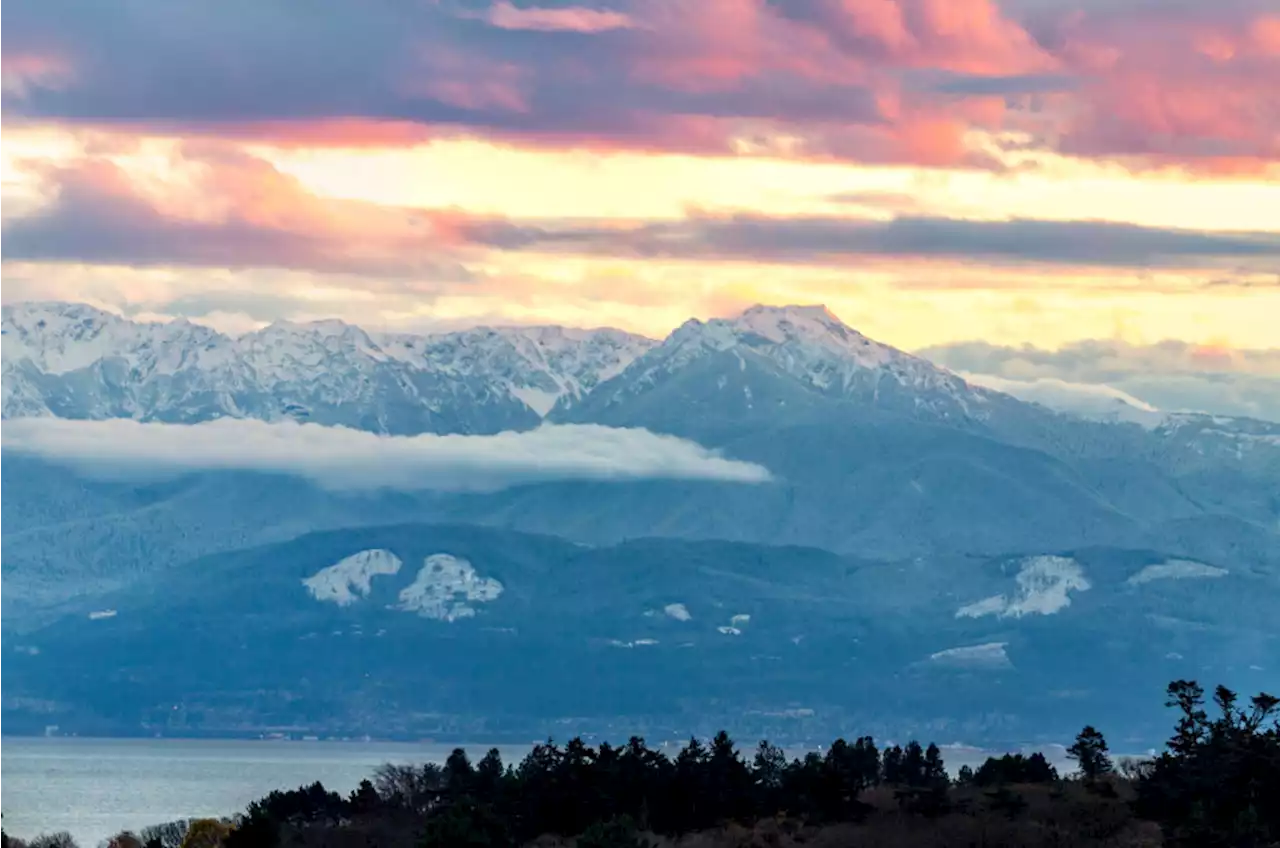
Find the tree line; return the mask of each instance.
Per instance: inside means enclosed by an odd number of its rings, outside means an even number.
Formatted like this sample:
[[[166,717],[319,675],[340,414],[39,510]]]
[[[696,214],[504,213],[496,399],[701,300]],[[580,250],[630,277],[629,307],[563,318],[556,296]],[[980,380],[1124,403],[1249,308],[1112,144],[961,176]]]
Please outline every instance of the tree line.
[[[590,746],[580,739],[536,745],[520,763],[505,764],[495,748],[475,762],[460,748],[442,764],[384,765],[347,796],[320,785],[270,793],[233,820],[173,824],[115,837],[110,848],[274,848],[278,846],[373,846],[433,848],[518,846],[551,835],[574,839],[578,848],[637,848],[650,838],[673,840],[690,833],[776,822],[778,828],[871,827],[943,831],[981,832],[983,842],[915,839],[918,845],[981,844],[1158,844],[1204,848],[1276,848],[1280,841],[1280,700],[1262,693],[1242,705],[1234,692],[1220,686],[1211,697],[1216,712],[1211,718],[1204,690],[1194,681],[1176,681],[1167,688],[1168,702],[1178,713],[1175,731],[1160,756],[1138,763],[1113,763],[1104,734],[1086,726],[1067,751],[1079,770],[1066,781],[1041,754],[1008,754],[949,776],[940,748],[915,742],[881,748],[871,737],[835,741],[823,752],[792,759],[766,741],[745,756],[724,731],[705,744],[694,738],[672,758],[635,737],[623,745]],[[1003,823],[1038,817],[1054,819],[1054,806],[1073,805],[1064,842],[989,841]],[[1145,823],[1158,832],[1159,842],[1134,842]],[[35,840],[26,848],[67,848],[65,843]],[[1044,821],[1016,833],[1050,833]],[[3,848],[22,844],[5,836]]]

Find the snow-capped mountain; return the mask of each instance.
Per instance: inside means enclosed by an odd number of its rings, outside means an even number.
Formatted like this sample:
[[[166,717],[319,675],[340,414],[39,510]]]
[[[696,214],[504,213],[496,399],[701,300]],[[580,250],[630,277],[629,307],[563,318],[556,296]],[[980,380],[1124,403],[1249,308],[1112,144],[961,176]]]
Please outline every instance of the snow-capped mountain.
[[[655,344],[652,340],[613,329],[584,330],[551,326],[536,327],[480,328],[449,334],[426,336],[387,334],[377,337],[378,346],[389,356],[418,368],[458,376],[482,374],[501,385],[541,417],[557,406],[570,407],[601,383],[615,376],[637,357]]]
[[[578,707],[553,699],[587,678],[603,715],[649,703],[646,725],[680,727],[724,704],[747,704],[728,718],[771,715],[772,692],[795,689],[794,668],[807,670],[806,703],[853,705],[860,726],[888,701],[864,681],[887,680],[894,709],[873,732],[897,732],[888,721],[933,722],[936,703],[968,703],[967,739],[1016,727],[1009,716],[1044,717],[1079,701],[1045,693],[1088,690],[1103,672],[1135,691],[1157,691],[1169,675],[1213,667],[1255,676],[1275,653],[1274,599],[1280,567],[1280,426],[1264,422],[1162,412],[1158,422],[1101,421],[1053,410],[1057,397],[1017,399],[860,335],[820,307],[753,307],[735,318],[688,322],[659,343],[611,330],[485,328],[435,336],[377,335],[341,322],[278,323],[236,339],[183,321],[147,325],[74,304],[30,304],[3,308],[3,415],[187,422],[217,418],[304,419],[386,433],[485,433],[571,420],[673,433],[771,472],[758,486],[711,480],[529,481],[494,492],[356,492],[322,488],[296,476],[221,469],[165,481],[97,479],[55,458],[5,451],[2,546],[8,719],[46,727],[51,703],[73,715],[137,723],[199,691],[212,700],[187,702],[190,714],[240,722],[293,720],[290,681],[307,678],[308,716],[324,733],[357,734],[372,715],[430,716],[431,725],[396,727],[405,734],[436,732],[440,715],[488,716],[515,682],[541,696],[522,733],[540,735]],[[574,680],[526,678],[551,649]],[[173,656],[213,656],[193,684]],[[237,701],[235,693],[283,692],[279,706]],[[1079,656],[1092,657],[1075,680],[1061,677]],[[331,659],[318,671],[309,639]],[[693,683],[676,693],[654,679]],[[1118,722],[1134,711],[1112,703]],[[622,649],[646,663],[618,662]]]
[[[1008,396],[971,385],[960,377],[925,360],[870,339],[841,322],[823,306],[754,306],[735,318],[687,321],[662,343],[635,360],[613,380],[602,385],[575,414],[614,424],[642,410],[680,410],[686,415],[698,406],[714,407],[714,414],[735,417],[792,413],[829,401],[852,401],[863,408],[937,420],[986,420],[994,406],[1011,401]]]
[[[1278,568],[1280,427],[1264,422],[1173,414],[1156,427],[1086,420],[967,382],[944,368],[863,337],[820,307],[754,307],[735,318],[687,322],[660,344],[612,330],[580,331],[549,328],[479,329],[435,336],[375,335],[341,322],[279,323],[235,339],[189,323],[143,324],[73,304],[33,304],[3,309],[3,414],[189,422],[218,418],[303,419],[385,433],[485,433],[537,427],[543,420],[644,428],[681,437],[770,471],[768,485],[663,480],[533,483],[485,494],[343,497],[296,480],[244,473],[194,474],[172,487],[140,492],[132,482],[86,488],[70,470],[52,461],[10,454],[4,481],[21,494],[5,501],[6,590],[6,598],[55,597],[90,579],[102,582],[223,549],[290,538],[301,532],[414,518],[548,533],[591,545],[655,536],[793,544],[895,560],[954,553],[1075,550],[1092,546],[1149,547],[1226,567]],[[63,580],[62,567],[81,576]]]
[[[236,339],[188,322],[139,323],[79,304],[35,303],[4,307],[4,416],[50,415],[75,418],[119,417],[186,422],[226,416],[272,420],[293,417],[384,432],[483,432],[534,426],[545,416],[563,416],[591,395],[590,410],[603,411],[661,388],[668,381],[712,360],[743,372],[762,372],[760,380],[781,379],[796,389],[898,411],[922,412],[939,417],[984,417],[995,393],[971,386],[953,373],[857,333],[820,306],[752,307],[736,318],[687,322],[661,343],[612,329],[584,330],[556,327],[480,328],[438,335],[373,334],[335,319],[304,324],[281,321]],[[737,389],[736,403],[766,412],[768,389],[749,380]],[[704,399],[728,409],[724,384]]]
[[[106,359],[123,359],[131,369],[147,374],[171,374],[193,367],[210,370],[228,362],[226,339],[211,329],[180,319],[169,323],[144,324],[136,323],[85,305],[70,303],[33,303],[3,307],[3,361],[7,366],[28,359],[40,372],[51,375],[62,375],[89,368]]]
[[[543,421],[576,421],[689,433],[718,423],[777,422],[830,414],[843,417],[887,414],[982,431],[1006,442],[1042,449],[1173,457],[1182,468],[1226,461],[1272,470],[1280,467],[1280,428],[1273,424],[1182,414],[1140,423],[1150,431],[1085,421],[1093,416],[971,382],[944,368],[863,336],[820,306],[754,306],[733,319],[689,320],[661,342],[611,329],[582,330],[557,327],[486,327],[435,335],[374,334],[335,319],[302,324],[282,321],[237,338],[182,320],[163,323],[136,322],[78,303],[28,303],[3,307],[3,417],[51,416],[82,419],[126,418],[189,423],[222,417],[305,420],[390,434],[485,433],[533,428]]]
[[[387,433],[450,432],[477,433],[533,427],[558,403],[568,406],[601,381],[610,378],[653,343],[616,330],[567,330],[555,327],[480,328],[453,334],[372,336],[357,327],[335,320],[301,324],[282,321],[236,339],[185,321],[143,324],[79,304],[35,303],[3,307],[3,416],[51,416],[96,419],[118,417],[188,423],[225,416],[270,419],[297,418]]]

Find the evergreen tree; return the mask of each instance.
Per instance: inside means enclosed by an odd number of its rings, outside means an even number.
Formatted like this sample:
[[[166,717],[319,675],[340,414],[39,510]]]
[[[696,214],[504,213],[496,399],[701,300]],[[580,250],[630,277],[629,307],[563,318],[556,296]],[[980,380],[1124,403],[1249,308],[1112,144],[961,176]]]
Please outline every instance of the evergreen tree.
[[[382,800],[370,780],[366,779],[360,783],[357,789],[352,792],[348,801],[348,806],[351,812],[356,815],[367,815],[378,811],[382,806]]]
[[[980,786],[1034,783],[1050,783],[1059,779],[1056,770],[1041,753],[1037,752],[1028,757],[1021,754],[1006,754],[999,758],[989,757],[973,775],[973,782]]]
[[[1167,703],[1180,711],[1174,735],[1168,742],[1166,752],[1156,759],[1139,779],[1137,811],[1161,823],[1167,845],[1191,848],[1270,848],[1280,842],[1280,773],[1280,700],[1265,693],[1253,697],[1247,709],[1237,707],[1237,696],[1230,690],[1220,686],[1213,697],[1221,715],[1211,721],[1204,710],[1204,690],[1193,681],[1179,680],[1169,685]]]
[[[771,792],[781,787],[787,766],[787,762],[785,754],[781,748],[771,744],[767,741],[760,741],[752,765],[754,778],[757,785]]]
[[[880,753],[873,738],[869,736],[864,736],[857,739],[854,746],[854,753],[858,772],[863,786],[872,786],[878,784],[881,779],[881,770]]]
[[[1067,756],[1076,761],[1085,780],[1092,782],[1114,771],[1113,765],[1108,754],[1108,747],[1103,734],[1091,726],[1086,726],[1077,736],[1072,746],[1067,749]]]
[[[714,813],[709,809],[708,800],[707,774],[708,750],[693,736],[686,747],[680,751],[675,760],[672,790],[675,797],[673,805],[675,832],[682,833],[716,824]]]
[[[919,742],[912,740],[903,748],[902,767],[902,784],[909,786],[925,786],[925,761],[924,752]]]
[[[924,761],[923,780],[921,785],[930,787],[947,785],[949,780],[940,750],[936,744],[930,743],[925,753]]]
[[[464,749],[456,748],[450,754],[446,760],[443,769],[444,790],[450,798],[459,798],[467,796],[471,792],[475,773],[469,758]]]
[[[883,781],[888,784],[893,785],[903,784],[905,775],[903,766],[904,754],[903,749],[896,745],[885,750],[882,757],[882,767]]]
[[[709,748],[706,765],[707,769],[708,813],[714,820],[743,820],[750,817],[751,788],[754,782],[749,769],[726,732],[720,731],[714,738]]]
[[[506,825],[491,809],[468,800],[462,800],[448,805],[428,818],[420,844],[425,848],[505,848],[514,844]]]

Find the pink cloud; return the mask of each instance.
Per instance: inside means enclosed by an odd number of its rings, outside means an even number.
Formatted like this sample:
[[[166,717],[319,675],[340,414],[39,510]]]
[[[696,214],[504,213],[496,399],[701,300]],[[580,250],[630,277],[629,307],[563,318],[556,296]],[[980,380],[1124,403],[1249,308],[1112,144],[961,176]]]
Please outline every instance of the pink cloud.
[[[1086,6],[1003,0],[614,0],[610,9],[497,0],[460,20],[455,3],[424,3],[397,15],[354,9],[340,18],[304,21],[276,15],[226,17],[213,5],[199,13],[207,31],[226,34],[227,44],[178,39],[180,22],[141,8],[105,27],[81,16],[57,16],[43,3],[14,8],[4,54],[6,121],[45,121],[92,127],[130,126],[153,134],[257,140],[292,147],[390,147],[416,145],[443,136],[471,135],[522,145],[726,155],[833,158],[864,162],[998,168],[998,161],[975,156],[965,142],[972,130],[1019,130],[1041,149],[1144,168],[1176,167],[1219,173],[1257,173],[1280,164],[1280,15],[1259,0],[1164,5],[1121,1]]]
[[[991,0],[822,0],[819,6],[821,21],[845,49],[870,60],[896,67],[927,68],[982,75],[1028,73],[1053,69],[1058,65],[1018,23],[1005,17]]]
[[[385,275],[426,272],[458,261],[470,241],[469,228],[478,222],[461,211],[408,209],[317,196],[269,163],[219,142],[186,142],[173,158],[187,179],[177,183],[143,180],[106,158],[91,156],[63,166],[29,162],[25,167],[57,192],[52,208],[5,224],[5,258],[139,265],[189,265],[236,268],[261,267]]]
[[[402,84],[404,92],[420,97],[424,96],[455,107],[478,111],[495,110],[513,113],[526,113],[531,109],[528,102],[529,72],[513,62],[493,61],[485,57],[438,43],[430,43],[421,47],[415,64]]]
[[[503,29],[545,31],[567,31],[585,33],[592,33],[629,28],[635,25],[630,16],[620,12],[577,7],[544,8],[538,7],[517,7],[503,0],[489,7],[484,17],[492,25]]]
[[[635,15],[650,32],[636,42],[632,73],[637,80],[687,91],[715,91],[733,88],[746,79],[779,72],[813,81],[850,84],[860,79],[862,64],[836,50],[827,35],[813,26],[786,18],[765,0],[700,0],[694,4],[683,0],[639,0]]]
[[[1255,18],[1250,27],[1250,36],[1254,47],[1262,54],[1273,56],[1280,56],[1280,15],[1272,15]]]
[[[6,50],[0,56],[0,74],[5,92],[21,96],[25,93],[28,87],[33,85],[48,88],[61,88],[71,84],[75,78],[74,63],[65,56],[51,53],[41,53]]]
[[[1280,49],[1280,17],[1237,18],[1169,14],[1161,17],[1118,13],[1108,17],[1077,16],[1060,30],[1062,59],[1083,77],[1084,87],[1063,106],[1062,145],[1067,152],[1096,157],[1120,156],[1158,166],[1176,164],[1209,171],[1257,171],[1280,159]]]

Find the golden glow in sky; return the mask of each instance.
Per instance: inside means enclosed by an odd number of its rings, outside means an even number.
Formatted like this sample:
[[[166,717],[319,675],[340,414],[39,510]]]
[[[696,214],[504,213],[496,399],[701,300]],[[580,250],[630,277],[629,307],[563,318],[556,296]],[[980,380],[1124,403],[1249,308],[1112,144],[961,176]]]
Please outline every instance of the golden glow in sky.
[[[822,303],[869,335],[909,349],[969,340],[1054,347],[1096,337],[1149,345],[1164,339],[1247,348],[1275,348],[1280,317],[1280,71],[1279,18],[1241,0],[1156,14],[1148,4],[955,0],[941,16],[932,0],[797,5],[731,0],[665,7],[659,0],[604,1],[547,10],[528,3],[492,14],[424,3],[392,21],[374,6],[322,19],[233,17],[210,7],[172,33],[170,20],[142,9],[108,27],[21,10],[11,16],[4,59],[4,299],[63,298],[161,319],[180,315],[240,333],[275,319],[340,318],[389,330],[521,322],[615,326],[660,336],[688,318],[727,315],[755,303]],[[185,64],[174,74],[153,73],[151,53]]]

